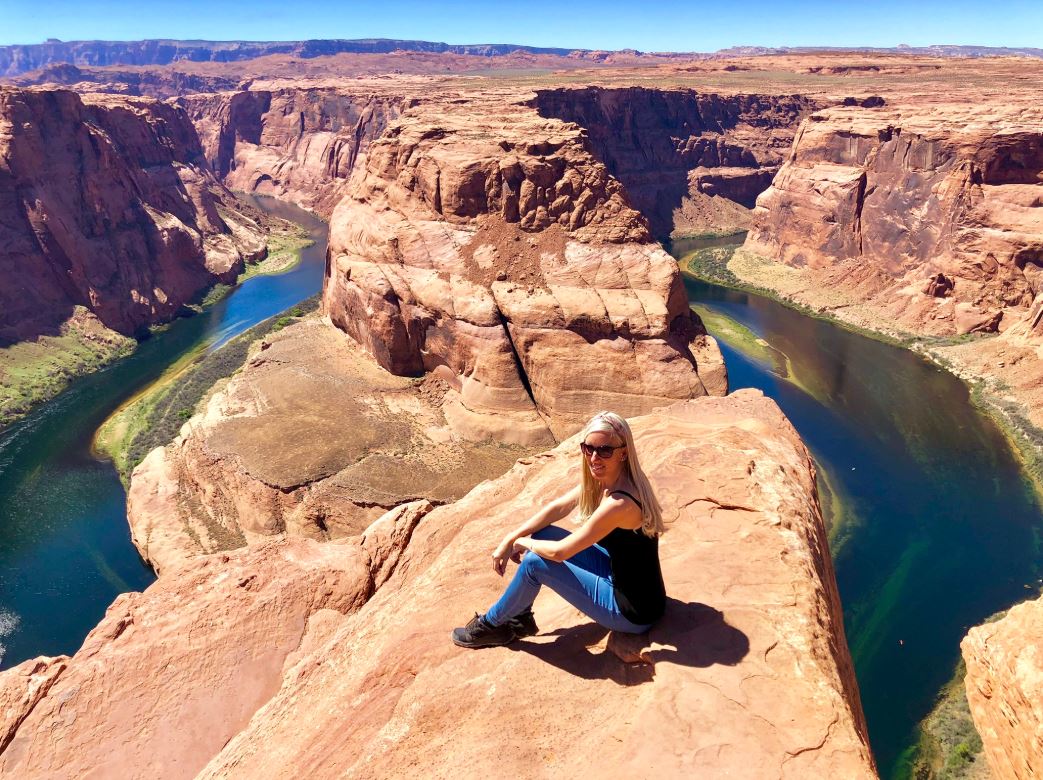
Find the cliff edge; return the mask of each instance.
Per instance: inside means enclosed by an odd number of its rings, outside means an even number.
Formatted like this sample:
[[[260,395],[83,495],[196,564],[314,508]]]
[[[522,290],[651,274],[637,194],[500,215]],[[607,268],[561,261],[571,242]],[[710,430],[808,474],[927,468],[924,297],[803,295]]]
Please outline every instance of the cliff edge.
[[[973,718],[984,745],[984,753],[995,777],[1001,780],[1028,780],[1043,776],[1043,600],[1039,599],[1014,606],[1000,620],[973,628],[960,645],[967,668],[965,684]]]
[[[518,463],[501,478],[484,482],[462,499],[438,508],[419,500],[390,511],[358,535],[339,542],[281,539],[175,566],[144,593],[121,596],[75,657],[29,661],[0,675],[0,771],[23,777],[72,778],[91,770],[126,777],[283,777],[460,776],[480,765],[527,776],[646,774],[763,777],[874,777],[809,455],[774,403],[747,389],[725,398],[702,398],[673,405],[632,421],[638,447],[671,525],[660,548],[670,601],[665,619],[643,638],[609,635],[547,591],[535,603],[542,634],[503,648],[468,652],[451,645],[448,631],[494,599],[504,584],[490,569],[489,546],[533,506],[575,484],[579,466],[575,439]]]

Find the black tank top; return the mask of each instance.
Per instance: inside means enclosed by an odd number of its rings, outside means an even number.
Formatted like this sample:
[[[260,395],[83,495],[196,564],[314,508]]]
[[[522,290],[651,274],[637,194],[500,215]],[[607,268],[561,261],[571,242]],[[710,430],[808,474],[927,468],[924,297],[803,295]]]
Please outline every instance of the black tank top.
[[[610,558],[615,598],[622,614],[633,623],[641,625],[653,623],[661,617],[665,608],[665,590],[658,555],[658,538],[646,536],[640,528],[635,530],[616,528],[598,543],[609,553]],[[641,508],[641,503],[627,491],[617,490],[612,493],[626,495]]]

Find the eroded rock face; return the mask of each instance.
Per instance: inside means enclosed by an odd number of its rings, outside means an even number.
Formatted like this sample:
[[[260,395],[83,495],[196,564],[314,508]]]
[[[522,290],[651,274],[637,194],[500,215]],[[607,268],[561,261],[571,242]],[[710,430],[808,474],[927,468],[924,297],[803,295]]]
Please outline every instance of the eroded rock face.
[[[451,384],[455,405],[451,421],[457,431],[473,438],[502,437],[521,443],[569,435],[601,407],[634,416],[674,400],[727,390],[721,353],[689,306],[676,264],[651,238],[646,220],[631,205],[622,186],[592,154],[584,134],[574,125],[540,117],[534,110],[499,94],[427,103],[410,108],[373,143],[331,219],[329,259],[323,297],[324,311],[392,373],[413,376],[435,371]]]
[[[1002,780],[1028,780],[1043,776],[1043,601],[1038,599],[1014,607],[999,621],[982,625],[971,630],[960,645],[967,668],[965,682],[967,694],[975,724],[984,744],[984,751],[994,775]]]
[[[339,86],[307,86],[295,85],[211,95],[194,95],[178,98],[176,103],[186,109],[200,134],[204,151],[215,173],[232,189],[285,198],[328,217],[340,197],[359,155],[399,112],[407,98],[400,94],[379,94],[363,89],[353,89],[342,82]]]
[[[758,202],[746,249],[801,270],[804,286],[813,289],[800,300],[817,307],[814,290],[842,289],[851,294],[843,305],[862,305],[871,321],[889,322],[905,332],[945,335],[1002,330],[1024,319],[1043,291],[1039,277],[1043,264],[1043,178],[1043,144],[1038,133],[1043,114],[1023,107],[889,104],[885,107],[836,107],[814,113],[798,133],[790,158]]]
[[[444,405],[447,383],[433,376],[423,381],[393,375],[380,368],[346,336],[331,325],[312,318],[267,337],[245,368],[209,400],[205,410],[188,421],[176,441],[155,450],[133,471],[127,509],[133,540],[144,559],[165,576],[169,569],[193,556],[265,542],[276,536],[304,537],[323,541],[355,535],[390,508],[422,498],[441,504],[459,498],[481,480],[501,475],[518,458],[534,450],[507,442],[473,443],[452,432]],[[548,435],[542,447],[554,442]]]
[[[0,772],[6,776],[52,778],[101,777],[193,777],[277,690],[282,676],[289,673],[326,622],[360,608],[392,571],[413,527],[430,505],[419,503],[395,514],[373,531],[381,543],[356,538],[352,543],[323,545],[305,540],[280,540],[236,554],[205,557],[140,593],[121,594],[73,658],[30,660],[0,675],[0,703],[4,703],[5,731],[0,731]]]
[[[539,90],[533,103],[542,115],[577,123],[587,131],[592,147],[611,173],[624,184],[631,202],[648,218],[654,235],[665,240],[670,234],[728,227],[746,228],[744,209],[753,209],[757,196],[767,188],[785,159],[802,118],[821,103],[805,96],[754,95],[724,95],[677,89],[583,87],[575,89]],[[699,210],[706,212],[701,221],[697,218]]]
[[[232,195],[209,173],[194,129],[182,110],[152,100],[102,96],[79,96],[68,91],[4,89],[0,89],[0,237],[4,248],[0,256],[0,340],[15,341],[55,332],[79,304],[91,310],[104,325],[125,334],[172,315],[206,285],[234,279],[246,260],[264,256],[263,231],[240,208]]]
[[[338,544],[288,539],[174,568],[144,593],[123,597],[20,723],[0,757],[0,770],[13,776],[63,778],[100,766],[122,776],[285,777],[461,776],[480,764],[510,775],[618,776],[626,775],[874,778],[809,456],[776,405],[748,389],[724,398],[700,398],[633,420],[638,450],[672,526],[660,544],[669,601],[666,617],[645,638],[610,637],[550,592],[540,594],[535,613],[544,633],[507,647],[474,652],[452,646],[449,630],[492,602],[504,585],[489,567],[489,546],[541,502],[570,488],[578,478],[577,440],[519,463],[500,479],[484,483],[455,503],[433,509],[415,503],[390,512],[359,537]],[[48,668],[45,660],[0,674],[0,698],[25,702],[22,690]]]

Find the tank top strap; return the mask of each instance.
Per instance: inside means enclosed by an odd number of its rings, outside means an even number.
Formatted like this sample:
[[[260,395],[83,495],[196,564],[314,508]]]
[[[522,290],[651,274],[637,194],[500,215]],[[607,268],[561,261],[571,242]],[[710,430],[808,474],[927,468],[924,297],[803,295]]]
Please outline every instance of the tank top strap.
[[[610,495],[621,494],[626,496],[632,500],[640,509],[644,509],[641,503],[637,498],[627,491],[623,490],[615,490],[610,493]]]

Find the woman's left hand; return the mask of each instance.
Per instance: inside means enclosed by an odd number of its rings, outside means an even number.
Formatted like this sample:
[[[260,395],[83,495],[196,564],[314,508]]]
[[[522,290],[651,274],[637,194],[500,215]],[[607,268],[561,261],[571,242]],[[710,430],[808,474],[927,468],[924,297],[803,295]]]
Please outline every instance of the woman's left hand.
[[[530,549],[527,545],[523,544],[521,540],[515,540],[511,551],[510,558],[515,564],[520,564],[522,556]]]

